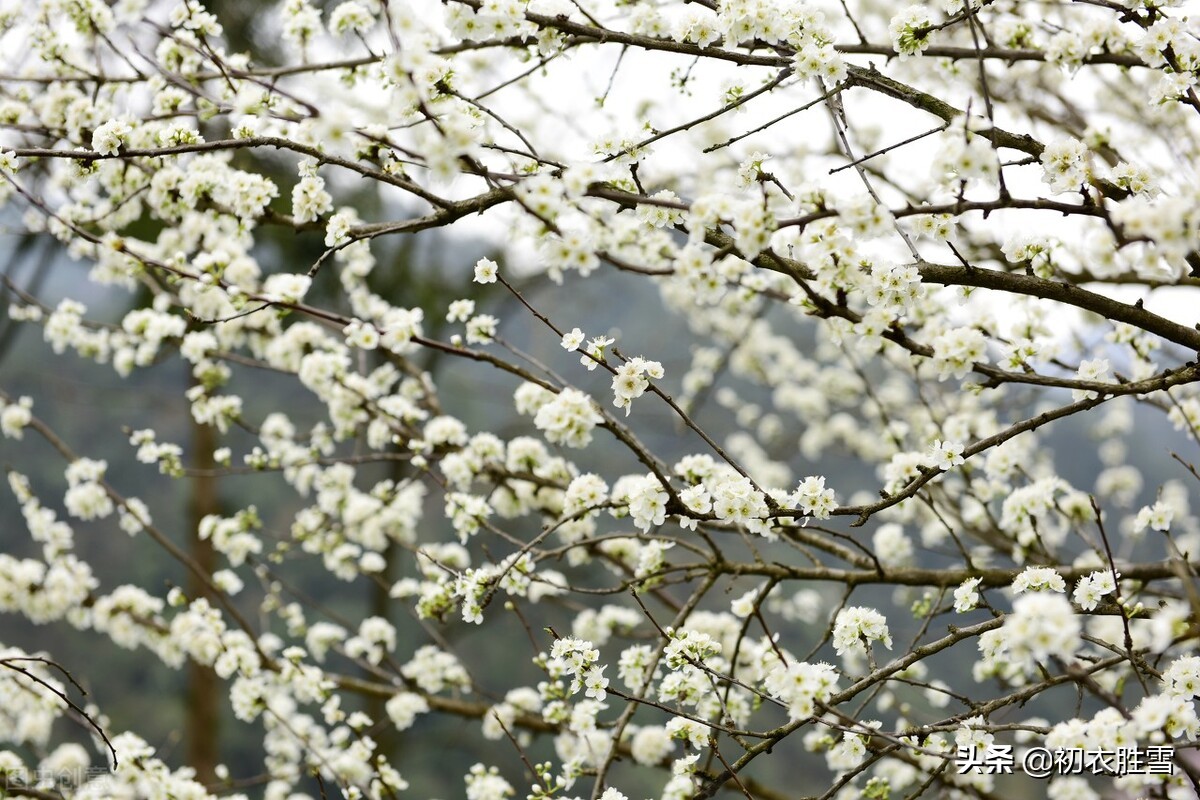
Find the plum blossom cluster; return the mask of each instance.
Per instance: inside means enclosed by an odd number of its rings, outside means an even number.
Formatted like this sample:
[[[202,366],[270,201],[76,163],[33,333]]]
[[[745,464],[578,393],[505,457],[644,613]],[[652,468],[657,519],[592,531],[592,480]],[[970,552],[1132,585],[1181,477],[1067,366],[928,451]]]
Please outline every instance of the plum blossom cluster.
[[[771,694],[786,704],[791,721],[803,720],[816,714],[817,704],[827,701],[837,686],[837,674],[834,667],[824,663],[812,664],[804,662],[790,663],[784,668],[773,670],[768,676],[766,687]]]
[[[543,432],[548,442],[559,444],[574,448],[586,447],[591,441],[593,428],[603,420],[589,396],[575,389],[566,388],[551,399],[543,403],[537,408],[534,419],[535,426]]]
[[[0,431],[5,437],[13,439],[22,439],[24,428],[28,426],[32,418],[31,410],[33,405],[32,398],[24,396],[15,402],[9,403],[0,398]]]
[[[839,656],[846,653],[863,652],[875,641],[879,642],[889,649],[892,647],[892,640],[885,617],[876,610],[864,607],[856,606],[839,611],[833,629],[833,645]]]
[[[613,404],[618,408],[623,408],[628,416],[632,409],[632,401],[643,395],[650,385],[650,380],[658,380],[664,378],[664,369],[659,362],[646,360],[639,357],[634,357],[617,368],[612,379],[612,388],[614,395]]]
[[[546,669],[552,675],[559,674],[571,677],[570,693],[575,694],[583,690],[586,697],[602,702],[605,698],[609,679],[603,675],[606,666],[598,663],[599,651],[591,646],[590,642],[569,637],[556,641],[550,652],[550,658],[546,663]]]

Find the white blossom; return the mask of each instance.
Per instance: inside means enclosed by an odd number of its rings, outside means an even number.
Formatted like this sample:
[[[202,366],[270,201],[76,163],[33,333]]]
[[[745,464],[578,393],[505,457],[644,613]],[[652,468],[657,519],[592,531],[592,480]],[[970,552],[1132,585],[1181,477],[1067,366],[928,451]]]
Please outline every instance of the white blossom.
[[[474,270],[474,279],[476,283],[485,284],[496,282],[497,277],[498,265],[490,259],[486,258],[481,258],[476,264]]]
[[[833,645],[839,656],[849,652],[862,651],[872,642],[876,640],[891,650],[892,642],[885,617],[874,609],[860,606],[854,606],[841,610],[837,615],[833,629]]]

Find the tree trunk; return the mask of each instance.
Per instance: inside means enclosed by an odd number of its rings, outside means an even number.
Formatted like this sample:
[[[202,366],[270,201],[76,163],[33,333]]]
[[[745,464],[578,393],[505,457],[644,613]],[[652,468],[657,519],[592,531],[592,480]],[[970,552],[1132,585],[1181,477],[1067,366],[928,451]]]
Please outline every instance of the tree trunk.
[[[186,756],[188,765],[195,769],[197,780],[208,785],[216,780],[215,769],[219,761],[220,688],[217,677],[211,668],[189,660],[187,668],[187,698],[185,715]],[[193,465],[199,472],[190,481],[191,494],[188,511],[189,548],[192,559],[209,575],[216,569],[216,554],[210,543],[199,537],[199,523],[204,516],[221,512],[217,482],[212,472],[216,466],[212,456],[217,443],[213,427],[192,422]],[[188,598],[201,597],[208,590],[196,575],[189,573]]]

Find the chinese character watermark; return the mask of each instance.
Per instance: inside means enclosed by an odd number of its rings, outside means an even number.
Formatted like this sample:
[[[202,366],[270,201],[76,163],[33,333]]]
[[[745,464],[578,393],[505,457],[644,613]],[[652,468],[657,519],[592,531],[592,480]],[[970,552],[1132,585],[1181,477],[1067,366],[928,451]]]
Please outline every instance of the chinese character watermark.
[[[25,787],[31,787],[41,790],[49,790],[67,787],[79,787],[89,783],[95,786],[98,782],[111,778],[110,770],[104,767],[57,768],[40,767],[35,769],[22,768],[13,770],[7,770],[0,774],[0,778],[7,779]]]
[[[956,762],[959,774],[965,774],[971,772],[990,774],[1012,774],[1014,761],[1011,745],[991,745],[981,752],[975,747],[958,747]]]
[[[1149,746],[1112,749],[1055,748],[1032,747],[1025,750],[1020,757],[1020,769],[1028,775],[1039,778],[1054,775],[1106,775],[1113,776],[1158,774],[1174,775],[1173,748],[1169,746]],[[1011,745],[992,745],[981,751],[975,747],[959,747],[956,754],[956,767],[958,774],[1011,774],[1017,764]]]

